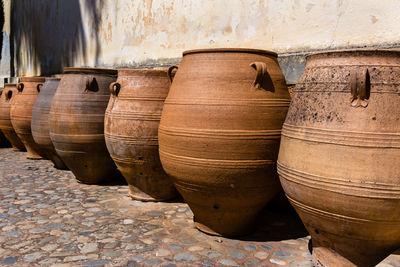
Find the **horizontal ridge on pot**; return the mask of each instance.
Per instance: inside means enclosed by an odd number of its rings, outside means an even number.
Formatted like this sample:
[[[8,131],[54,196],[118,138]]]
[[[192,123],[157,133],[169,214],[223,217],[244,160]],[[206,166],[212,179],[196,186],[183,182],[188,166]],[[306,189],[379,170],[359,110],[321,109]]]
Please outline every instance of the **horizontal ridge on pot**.
[[[32,113],[31,127],[32,133],[33,138],[40,148],[45,157],[51,160],[54,164],[55,168],[60,169],[67,169],[67,168],[61,159],[57,154],[55,150],[54,146],[50,138],[49,127],[49,115],[52,101],[57,89],[58,85],[60,81],[60,78],[46,78],[45,82],[37,99],[33,108]]]
[[[386,50],[370,50],[362,49],[317,53],[308,56],[305,70],[293,91],[292,102],[283,127],[278,163],[278,169],[282,185],[291,203],[295,208],[312,237],[313,253],[316,261],[323,265],[335,264],[339,266],[374,266],[400,246],[400,166],[400,126],[399,122],[400,104],[400,92],[398,88],[400,81],[400,51]]]
[[[109,84],[115,81],[117,70],[89,68],[65,68],[64,73],[52,102],[50,113],[50,137],[58,154],[66,165],[74,174],[79,181],[90,184],[112,179],[116,173],[116,167],[109,154],[106,147],[104,137],[104,118],[105,112],[110,95]]]
[[[279,148],[280,132],[290,101],[284,77],[279,67],[275,53],[263,50],[243,49],[203,49],[185,51],[165,102],[159,129],[160,158],[165,171],[172,179],[178,190],[193,211],[196,225],[199,229],[208,233],[229,236],[243,235],[252,231],[258,213],[273,196],[281,190],[275,168],[275,164]]]
[[[16,133],[20,139],[23,143],[27,151],[27,158],[32,159],[42,159],[44,155],[41,152],[39,146],[35,142],[32,136],[31,129],[31,119],[33,107],[45,80],[45,77],[21,77],[20,82],[17,86],[18,91],[14,97],[11,103],[10,112],[11,121],[14,129]]]
[[[112,157],[118,168],[128,182],[130,189],[130,196],[135,199],[145,201],[162,201],[171,199],[176,197],[177,193],[171,181],[162,168],[159,158],[158,147],[158,128],[164,101],[168,93],[170,82],[166,71],[162,70],[140,69],[120,69],[118,72],[118,77],[117,82],[110,84],[111,96],[106,113],[105,120],[105,136],[107,147]]]
[[[11,144],[13,148],[13,150],[18,151],[26,151],[25,147],[15,132],[11,122],[10,113],[10,109],[12,100],[16,93],[17,93],[16,84],[6,83],[1,95],[0,96],[0,129],[4,135]]]

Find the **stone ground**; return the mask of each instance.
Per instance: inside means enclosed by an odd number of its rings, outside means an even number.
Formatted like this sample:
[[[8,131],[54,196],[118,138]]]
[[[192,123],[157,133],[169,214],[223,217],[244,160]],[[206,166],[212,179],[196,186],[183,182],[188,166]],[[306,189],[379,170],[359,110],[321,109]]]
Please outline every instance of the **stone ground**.
[[[308,245],[309,237],[296,215],[288,210],[277,209],[272,207],[265,209],[259,226],[254,234],[241,239],[229,239],[206,235],[195,229],[192,222],[192,213],[186,204],[181,201],[166,203],[147,203],[131,200],[128,196],[128,186],[122,183],[115,185],[86,185],[78,183],[70,171],[62,171],[54,169],[49,161],[34,161],[25,159],[26,153],[12,151],[8,148],[0,148],[0,265],[27,266],[41,265],[48,266],[237,266],[312,266]],[[379,265],[381,267],[400,266],[400,253],[392,255]]]

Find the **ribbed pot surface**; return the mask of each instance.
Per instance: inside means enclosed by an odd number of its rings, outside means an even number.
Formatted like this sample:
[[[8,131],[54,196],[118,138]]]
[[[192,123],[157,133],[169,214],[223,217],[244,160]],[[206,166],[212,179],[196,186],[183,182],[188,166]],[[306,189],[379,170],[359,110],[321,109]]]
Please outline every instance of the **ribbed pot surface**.
[[[135,199],[145,201],[162,201],[171,199],[177,197],[177,192],[171,181],[162,168],[159,157],[158,146],[158,128],[164,101],[169,91],[170,83],[167,75],[167,71],[146,69],[136,70],[122,69],[118,71],[118,79],[116,83],[112,84],[110,88],[112,93],[106,113],[105,122],[105,137],[107,146],[111,156],[128,183],[130,188],[130,196]]]
[[[201,230],[208,233],[229,236],[243,235],[252,231],[258,213],[273,196],[281,190],[275,168],[279,147],[281,129],[290,101],[284,77],[279,67],[275,53],[261,50],[241,49],[207,49],[186,51],[174,79],[163,109],[159,130],[159,146],[161,161],[165,171],[172,179],[177,188],[194,213],[196,226]]]
[[[50,113],[50,137],[58,154],[66,165],[74,174],[78,180],[84,183],[97,183],[106,180],[112,179],[116,171],[116,167],[107,150],[104,138],[104,117],[106,108],[110,97],[109,84],[116,80],[117,71],[108,69],[82,68],[65,68],[64,73],[52,102]]]
[[[35,142],[32,136],[31,129],[31,120],[33,107],[38,96],[42,86],[45,81],[45,77],[22,77],[19,84],[17,84],[17,89],[18,91],[14,97],[11,103],[10,112],[11,121],[14,129],[16,133],[20,139],[23,143],[27,151],[27,159],[41,159],[45,156],[41,152],[39,146]]]
[[[12,125],[10,115],[10,111],[11,103],[16,93],[17,93],[16,84],[6,84],[0,96],[0,129],[4,135],[11,144],[13,148],[13,150],[18,151],[26,151],[25,147],[17,135]]]
[[[51,160],[54,164],[55,168],[60,169],[67,169],[67,168],[61,159],[57,154],[55,150],[54,146],[50,138],[49,127],[49,117],[50,109],[52,101],[57,89],[60,79],[58,78],[47,78],[42,88],[33,108],[32,112],[31,129],[33,138],[36,143],[40,148],[45,157]]]
[[[294,89],[292,101],[282,132],[282,138],[278,162],[278,170],[282,185],[290,201],[299,214],[311,236],[316,258],[322,264],[333,266],[346,266],[353,264],[360,266],[374,266],[400,246],[400,125],[399,121],[400,107],[400,51],[378,50],[350,50],[328,52],[315,54],[308,57],[305,71]]]

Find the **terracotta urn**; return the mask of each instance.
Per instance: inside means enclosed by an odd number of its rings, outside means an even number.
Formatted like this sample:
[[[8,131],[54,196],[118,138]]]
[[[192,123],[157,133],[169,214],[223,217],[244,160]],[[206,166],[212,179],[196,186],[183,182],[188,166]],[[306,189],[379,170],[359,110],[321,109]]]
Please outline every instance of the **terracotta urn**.
[[[52,101],[57,89],[60,79],[58,78],[46,78],[45,82],[37,99],[33,108],[32,112],[31,129],[33,138],[35,142],[40,148],[40,149],[46,158],[51,160],[54,164],[54,167],[58,169],[68,169],[56,152],[53,144],[50,138],[49,125],[49,117],[50,109]]]
[[[116,171],[116,167],[107,150],[104,137],[104,117],[106,108],[110,97],[109,84],[116,81],[117,71],[110,69],[86,68],[65,68],[63,77],[60,82],[56,93],[53,98],[49,116],[50,136],[57,153],[65,164],[73,173],[80,182],[91,184],[112,179]]]
[[[15,132],[11,122],[10,113],[10,108],[12,100],[17,93],[16,84],[6,84],[0,95],[0,129],[4,135],[6,139],[10,142],[12,146],[14,151],[26,151],[25,147]]]
[[[27,159],[42,159],[43,155],[40,150],[39,146],[34,141],[31,131],[31,120],[33,107],[45,80],[45,77],[22,77],[17,85],[17,89],[18,91],[15,95],[13,100],[11,103],[10,112],[11,122],[14,129],[16,133],[25,146],[27,153]]]
[[[118,71],[118,80],[110,85],[111,96],[106,113],[105,120],[105,138],[108,150],[116,165],[127,181],[130,189],[129,194],[133,199],[145,201],[162,201],[171,199],[177,197],[177,192],[171,181],[162,168],[159,157],[158,148],[158,128],[164,101],[168,93],[170,84],[166,70],[136,69],[122,69]]]
[[[278,169],[280,180],[288,198],[298,213],[311,236],[315,264],[323,266],[374,266],[400,246],[400,125],[399,121],[400,105],[399,82],[400,84],[400,51],[380,50],[345,50],[317,53],[308,56],[305,70],[293,92],[292,102],[283,127],[278,163]]]
[[[159,129],[159,148],[160,158],[164,169],[194,213],[195,226],[206,233],[227,236],[243,235],[252,231],[258,214],[265,204],[281,190],[275,167],[278,154],[281,129],[290,101],[284,77],[277,61],[277,56],[274,52],[250,49],[203,49],[184,52],[182,61],[176,74],[165,102]]]

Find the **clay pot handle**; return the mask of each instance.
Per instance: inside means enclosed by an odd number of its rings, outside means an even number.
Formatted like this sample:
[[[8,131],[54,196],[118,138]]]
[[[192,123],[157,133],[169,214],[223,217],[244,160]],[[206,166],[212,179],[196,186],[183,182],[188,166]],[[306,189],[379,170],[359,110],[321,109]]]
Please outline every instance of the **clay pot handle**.
[[[93,78],[90,82],[90,79],[87,79],[86,83],[85,92],[88,91],[96,92],[100,89],[99,88],[96,78]]]
[[[120,91],[121,86],[118,82],[114,82],[112,83],[111,83],[109,87],[110,91],[111,94],[117,96],[118,96],[118,95]]]
[[[5,93],[5,97],[6,101],[8,101],[12,98],[13,92],[12,90],[8,90],[7,92],[3,92]]]
[[[36,88],[38,93],[40,93],[40,91],[43,86],[43,84],[39,83],[41,84],[37,84]]]
[[[24,88],[24,84],[22,83],[18,83],[16,87],[18,91],[18,92],[22,92]]]
[[[173,79],[172,72],[174,69],[177,69],[178,71],[179,65],[173,65],[169,67],[167,72],[170,83],[172,84]]]
[[[366,68],[360,73],[362,74],[357,73],[357,71],[351,71],[350,75],[350,79],[351,99],[350,97],[351,106],[356,107],[364,107],[364,108],[368,106],[370,93],[370,78],[368,68]]]
[[[267,70],[267,66],[265,62],[254,62],[250,64],[250,67],[254,68],[257,72],[256,77],[253,83],[253,86],[257,89],[261,88],[262,84],[263,85],[266,74],[268,74]]]

